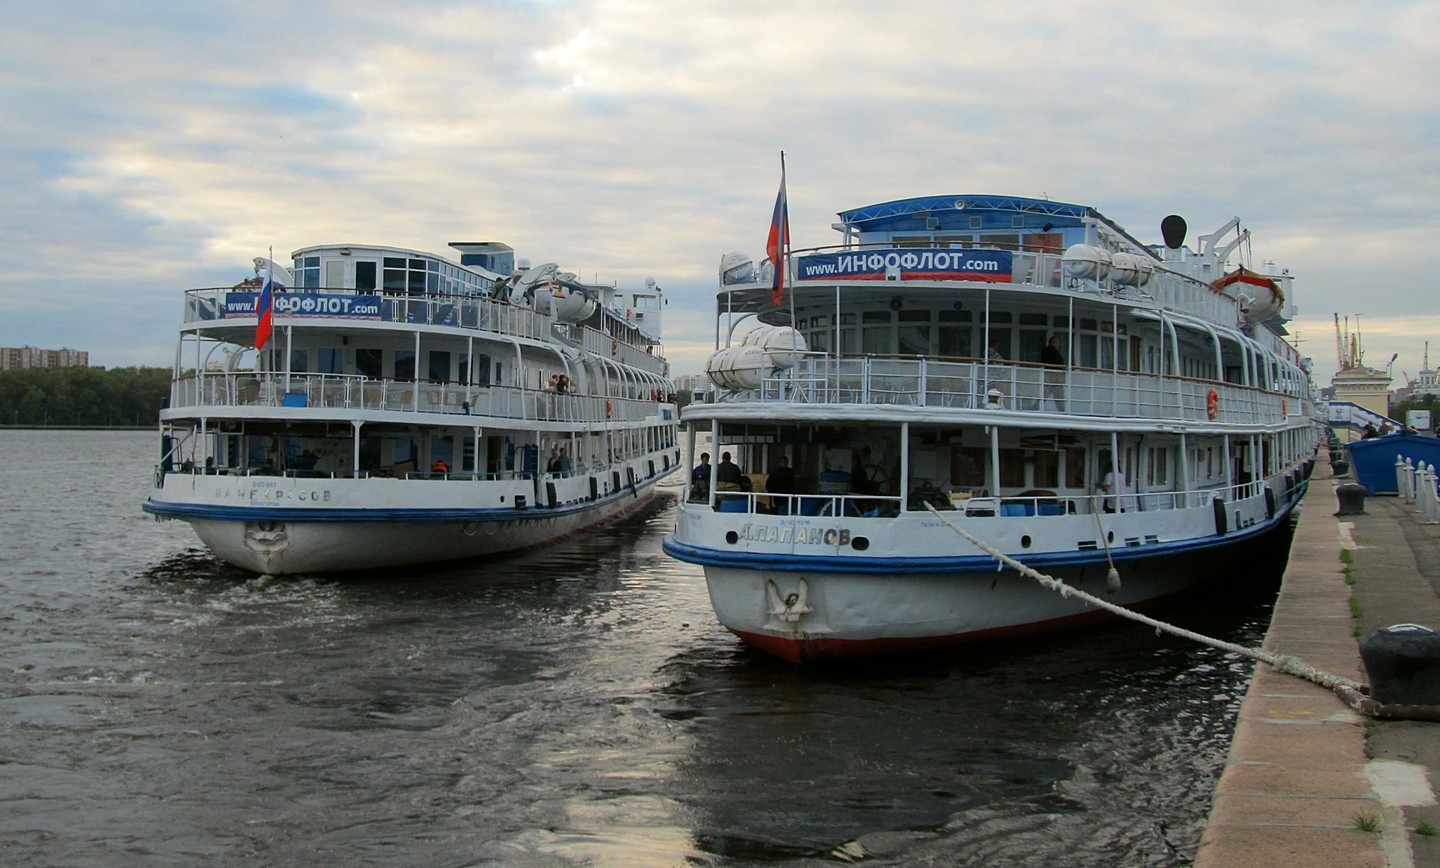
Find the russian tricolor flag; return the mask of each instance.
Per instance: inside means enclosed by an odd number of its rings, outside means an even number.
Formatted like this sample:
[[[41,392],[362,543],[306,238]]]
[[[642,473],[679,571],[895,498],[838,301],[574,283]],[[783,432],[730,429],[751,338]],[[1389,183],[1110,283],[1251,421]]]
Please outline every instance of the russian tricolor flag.
[[[273,261],[267,271],[260,296],[257,305],[257,324],[255,341],[256,351],[261,350],[272,335],[273,291],[276,282],[273,274]]]
[[[771,294],[772,302],[778,307],[782,304],[784,283],[784,265],[783,254],[789,243],[788,208],[784,162],[782,153],[782,179],[775,205],[766,245],[767,256],[774,265],[774,271]]]

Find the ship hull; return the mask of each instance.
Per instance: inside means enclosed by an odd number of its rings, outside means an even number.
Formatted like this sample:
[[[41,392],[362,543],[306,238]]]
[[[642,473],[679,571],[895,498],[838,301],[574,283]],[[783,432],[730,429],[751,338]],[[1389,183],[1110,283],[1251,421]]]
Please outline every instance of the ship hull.
[[[223,520],[195,518],[188,519],[199,539],[221,559],[240,568],[267,575],[348,572],[487,557],[546,545],[610,522],[649,504],[654,491],[646,491],[575,512],[557,515],[537,511],[536,515],[435,522],[286,520],[284,516],[270,520]]]
[[[1116,617],[1073,596],[1065,596],[1008,567],[997,571],[993,559],[988,569],[935,572],[876,571],[833,572],[705,566],[709,597],[719,622],[747,644],[794,663],[811,663],[917,652],[1094,626]],[[1038,571],[1108,602],[1138,611],[1161,609],[1184,600],[1190,593],[1235,593],[1234,581],[1247,582],[1273,572],[1289,551],[1289,512],[1230,540],[1208,540],[1164,554],[1128,558],[1123,550],[1114,558],[1042,567]],[[1106,587],[1112,560],[1121,581],[1118,591]]]

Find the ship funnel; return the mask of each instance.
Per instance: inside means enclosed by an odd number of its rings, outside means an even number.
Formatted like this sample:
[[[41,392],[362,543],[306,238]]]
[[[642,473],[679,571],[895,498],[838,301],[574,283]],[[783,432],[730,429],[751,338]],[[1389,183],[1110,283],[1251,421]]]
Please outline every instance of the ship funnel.
[[[1179,250],[1183,244],[1187,229],[1186,221],[1178,215],[1170,215],[1161,220],[1161,234],[1168,249]]]

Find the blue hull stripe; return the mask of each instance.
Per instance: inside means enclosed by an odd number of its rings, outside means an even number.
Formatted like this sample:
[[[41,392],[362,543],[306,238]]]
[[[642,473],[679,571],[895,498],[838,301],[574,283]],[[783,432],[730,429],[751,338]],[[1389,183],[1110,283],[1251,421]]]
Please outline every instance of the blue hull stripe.
[[[428,524],[435,523],[495,522],[513,520],[552,518],[591,511],[598,506],[636,496],[626,492],[620,495],[579,504],[554,507],[538,506],[525,508],[491,509],[447,509],[413,508],[343,509],[234,506],[177,503],[147,500],[142,507],[145,512],[163,517],[186,520],[245,522],[367,523],[371,522]],[[649,496],[643,488],[641,496]]]
[[[763,554],[725,551],[681,544],[668,535],[662,540],[665,553],[679,560],[700,565],[755,570],[860,574],[880,573],[899,574],[995,572],[997,559],[989,556],[870,558],[842,556],[803,556],[791,554]],[[1277,511],[1275,517],[1223,535],[1213,535],[1184,541],[1134,546],[1112,546],[1108,557],[1116,563],[1181,555],[1199,555],[1205,551],[1229,546],[1261,536],[1286,521],[1294,505],[1293,501]],[[1035,569],[1103,565],[1108,563],[1105,549],[1010,555]]]

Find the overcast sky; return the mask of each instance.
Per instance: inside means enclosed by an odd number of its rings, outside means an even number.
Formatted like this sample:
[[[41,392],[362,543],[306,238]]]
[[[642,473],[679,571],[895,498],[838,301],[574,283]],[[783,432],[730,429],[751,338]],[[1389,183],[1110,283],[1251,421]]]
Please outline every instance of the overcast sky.
[[[1359,319],[1368,364],[1416,374],[1426,339],[1440,334],[1433,255],[1440,232],[1440,2],[910,2],[761,0],[405,2],[0,0],[0,251],[0,344],[89,349],[92,365],[169,365],[185,288],[231,284],[250,274],[251,257],[320,243],[378,243],[446,253],[451,240],[502,240],[535,262],[554,260],[590,279],[638,283],[651,275],[666,291],[665,342],[675,373],[699,373],[712,346],[715,279],[721,254],[738,249],[760,258],[785,150],[794,245],[832,244],[835,211],[913,195],[986,193],[1042,197],[1093,206],[1144,240],[1159,242],[1159,219],[1178,212],[1198,235],[1238,215],[1253,234],[1254,266],[1268,260],[1295,273],[1300,345],[1326,383],[1336,366],[1334,313]]]

